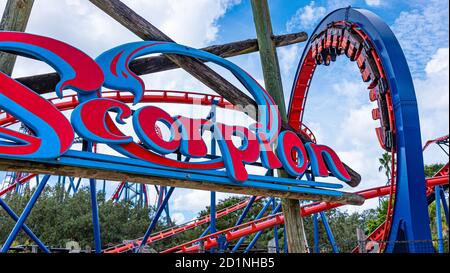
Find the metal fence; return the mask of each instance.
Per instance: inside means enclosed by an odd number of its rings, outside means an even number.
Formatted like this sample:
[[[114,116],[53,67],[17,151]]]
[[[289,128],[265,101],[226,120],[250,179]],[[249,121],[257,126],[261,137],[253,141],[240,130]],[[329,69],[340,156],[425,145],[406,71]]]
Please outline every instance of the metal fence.
[[[449,242],[448,238],[441,240],[433,239],[435,240],[421,241],[395,241],[395,247],[398,252],[434,253],[449,253]],[[365,253],[380,253],[380,248],[383,250],[386,245],[391,242],[385,241],[363,241],[359,242],[355,241],[350,241],[349,242],[341,243],[337,244],[337,248],[339,253],[350,253],[354,252]],[[332,245],[328,243],[324,243],[317,246],[309,246],[307,250],[310,253],[334,253],[336,252]],[[361,251],[359,251],[359,248],[363,246],[365,248]]]

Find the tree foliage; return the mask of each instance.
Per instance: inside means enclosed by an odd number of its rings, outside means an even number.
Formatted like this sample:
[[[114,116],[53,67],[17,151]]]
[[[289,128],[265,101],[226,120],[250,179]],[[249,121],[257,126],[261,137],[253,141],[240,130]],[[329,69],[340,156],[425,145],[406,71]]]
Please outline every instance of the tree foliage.
[[[380,164],[379,167],[379,172],[385,171],[385,174],[389,183],[390,179],[391,171],[392,158],[391,154],[387,152],[386,152],[381,155],[383,156],[378,159]]]
[[[53,247],[64,247],[67,241],[77,241],[83,249],[93,248],[93,230],[89,188],[81,188],[75,195],[66,195],[62,189],[55,186],[46,188],[41,195],[26,222],[29,228],[47,245]],[[109,243],[121,243],[123,239],[134,239],[143,235],[150,222],[154,212],[153,208],[136,207],[127,202],[121,202],[114,204],[110,201],[106,201],[103,195],[99,194],[98,198],[101,235],[102,242],[104,248]],[[28,189],[23,195],[9,194],[4,200],[16,214],[20,214],[33,193]],[[12,229],[14,223],[4,210],[0,210],[0,241],[4,242]],[[15,244],[25,244],[30,243],[29,237],[21,230],[16,239]],[[162,224],[156,228],[163,228]]]
[[[425,165],[424,169],[425,175],[425,177],[432,177],[445,165],[441,163],[437,163],[435,164]]]

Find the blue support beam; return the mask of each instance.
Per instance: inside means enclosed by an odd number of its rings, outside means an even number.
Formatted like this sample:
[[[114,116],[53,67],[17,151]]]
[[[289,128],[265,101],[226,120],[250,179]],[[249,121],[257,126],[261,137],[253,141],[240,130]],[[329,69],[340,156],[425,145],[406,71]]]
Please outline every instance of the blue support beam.
[[[42,180],[37,186],[35,191],[32,195],[29,201],[25,207],[22,213],[18,219],[15,225],[4,244],[1,250],[2,253],[6,253],[8,251],[12,244],[18,233],[23,227],[25,221],[29,215],[37,200],[42,192],[50,177],[50,175],[46,175]]]
[[[62,181],[62,187],[65,192],[66,177],[67,176],[63,176]]]
[[[246,206],[238,219],[235,224],[235,226],[241,225],[243,221],[247,215],[251,208],[253,204],[256,199],[256,196],[252,196],[249,200]],[[229,242],[226,242],[224,246],[225,249],[227,249],[229,245]]]
[[[147,243],[148,239],[157,223],[161,215],[164,210],[165,205],[167,204],[175,188],[174,187],[170,187],[164,199],[158,208],[155,215],[146,232],[137,251],[138,253]]]
[[[72,177],[68,177],[69,179],[69,184],[68,191],[69,195],[72,189],[73,188],[75,192],[74,178]]]
[[[244,253],[246,253],[252,249],[255,245],[260,237],[263,233],[265,231],[261,230],[256,234],[250,243],[244,251]],[[281,201],[272,211],[271,215],[273,215],[279,212],[281,208]]]
[[[48,249],[38,237],[30,230],[26,224],[25,225],[24,223],[22,228],[27,235],[38,245],[40,249],[46,253],[50,253],[50,251]],[[19,216],[0,198],[0,205],[8,214],[16,223],[19,219]]]
[[[89,178],[89,182],[91,202],[92,217],[93,227],[94,239],[95,253],[101,253],[102,249],[101,248],[101,238],[98,207],[97,194],[97,189],[96,191],[97,186],[96,179]],[[88,141],[83,140],[83,144],[82,148],[84,152],[85,151],[91,152],[93,148],[93,143]],[[81,177],[80,177],[74,190],[75,194],[78,190],[79,186],[81,182]]]
[[[168,224],[172,224],[170,214],[169,207],[169,203],[167,203],[164,209],[166,215],[166,219]],[[165,194],[167,194],[167,188],[165,188]]]
[[[268,208],[272,203],[272,201],[273,197],[271,197],[267,203],[265,205],[260,211],[257,216],[256,216],[254,220],[256,220],[260,219]],[[233,248],[231,252],[233,253],[237,251],[242,243],[243,243],[247,236],[242,236],[237,243]]]
[[[330,227],[326,216],[324,212],[320,212],[321,219],[323,224],[325,228],[326,233],[333,250],[334,253],[339,253],[339,250],[336,243]]]
[[[279,246],[278,229],[278,225],[275,225],[273,231],[274,231],[274,235],[275,251],[277,253],[279,253]],[[273,207],[275,207],[276,206],[275,197],[273,200]]]
[[[318,223],[318,216],[316,212],[314,215],[313,213],[313,219],[314,237],[314,246],[313,251],[314,253],[318,253],[320,252],[319,245],[319,233],[318,228],[319,230]]]
[[[201,238],[207,235],[210,231],[211,226],[209,225],[202,233],[199,237],[200,238]]]
[[[210,194],[210,233],[212,234],[216,232],[216,192],[213,192],[213,190]],[[215,251],[215,247],[211,247],[213,248],[210,248],[210,253],[214,253]]]
[[[78,179],[75,189],[74,193],[77,193],[79,189],[80,183],[81,185],[82,178],[81,177],[79,178]]]
[[[436,216],[436,224],[437,236],[438,242],[437,240],[438,246],[438,253],[443,253],[444,251],[443,239],[442,228],[441,208],[440,199],[441,201],[440,195],[441,187],[436,185],[435,190],[435,196]]]
[[[279,244],[278,229],[278,225],[275,225],[274,228],[274,232],[275,248],[275,252],[278,253],[279,253]]]
[[[106,199],[106,180],[103,180],[103,183],[102,192]]]
[[[99,221],[98,204],[97,200],[96,183],[96,179],[89,179],[90,185],[91,204],[92,210],[93,232],[94,230],[95,253],[100,253],[102,249],[101,248],[100,226]]]
[[[219,253],[224,253],[226,248],[225,249],[225,245],[227,241],[226,237],[222,234],[221,234],[217,237],[218,247]]]
[[[446,216],[446,222],[448,226],[449,224],[449,211],[447,201],[445,197],[445,193],[443,188],[441,186],[440,195],[441,199],[443,208],[444,210],[445,218]]]

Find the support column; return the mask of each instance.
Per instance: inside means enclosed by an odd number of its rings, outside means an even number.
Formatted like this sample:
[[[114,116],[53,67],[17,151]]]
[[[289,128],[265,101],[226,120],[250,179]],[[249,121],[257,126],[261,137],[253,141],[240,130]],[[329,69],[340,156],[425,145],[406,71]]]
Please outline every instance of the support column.
[[[253,0],[251,1],[255,26],[256,30],[265,85],[266,89],[272,97],[278,106],[279,113],[284,124],[287,124],[287,116],[283,90],[278,60],[276,50],[273,39],[273,33],[272,29],[269,9],[267,0]],[[282,207],[285,220],[285,226],[287,238],[288,249],[289,253],[305,253],[306,249],[304,239],[304,234],[303,223],[300,212],[300,206],[298,200],[282,198]],[[279,169],[279,175],[285,177],[288,175],[283,171]]]

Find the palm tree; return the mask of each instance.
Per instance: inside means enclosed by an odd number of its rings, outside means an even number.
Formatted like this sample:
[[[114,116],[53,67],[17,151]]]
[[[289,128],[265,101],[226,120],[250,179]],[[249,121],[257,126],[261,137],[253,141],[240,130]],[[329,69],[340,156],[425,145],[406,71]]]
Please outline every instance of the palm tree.
[[[390,182],[391,164],[392,158],[390,153],[386,152],[381,155],[383,156],[379,158],[380,165],[379,168],[379,172],[382,172],[384,168],[385,171],[385,174],[387,178],[388,183]]]
[[[387,178],[387,182],[386,185],[388,185],[390,183],[391,165],[392,158],[390,153],[386,152],[381,155],[383,156],[379,158],[379,161],[380,165],[378,170],[382,173],[383,169],[385,170],[385,174]],[[379,208],[381,208],[383,203],[384,200],[385,202],[385,197],[379,197],[378,200],[379,204]]]

